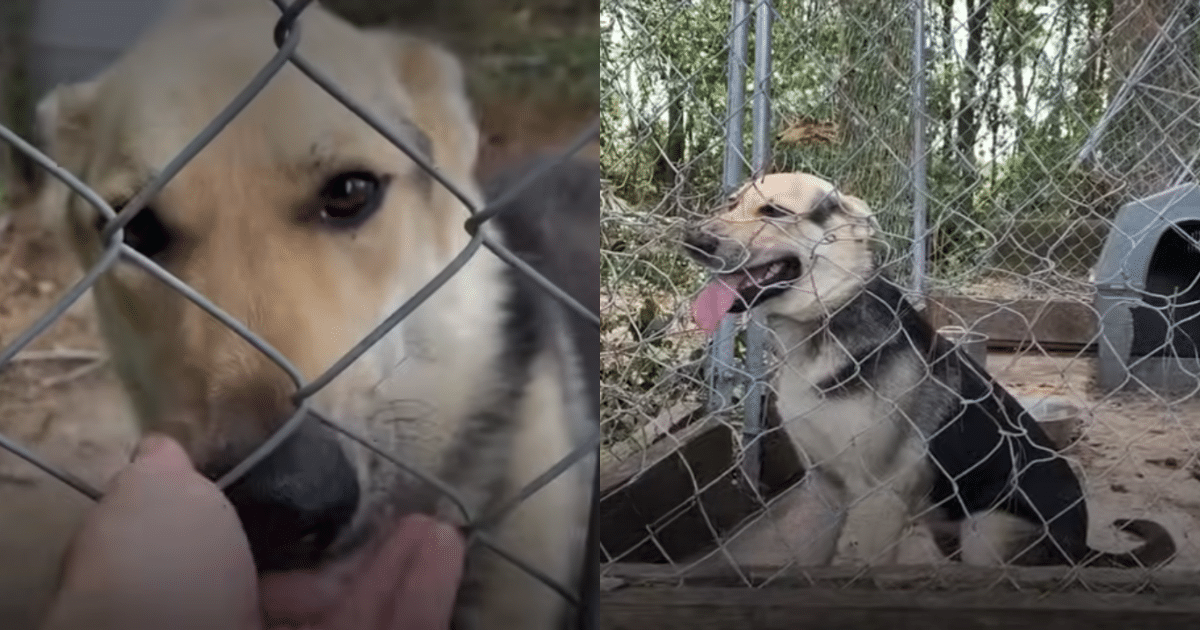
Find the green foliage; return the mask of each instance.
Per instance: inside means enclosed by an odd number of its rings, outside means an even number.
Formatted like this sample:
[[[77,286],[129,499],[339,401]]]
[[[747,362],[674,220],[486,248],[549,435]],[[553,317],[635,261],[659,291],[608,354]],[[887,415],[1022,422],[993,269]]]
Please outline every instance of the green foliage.
[[[1109,103],[1113,69],[1095,43],[1104,37],[1112,2],[1067,0],[939,0],[926,5],[926,90],[929,225],[939,231],[933,265],[946,274],[981,264],[977,252],[995,239],[988,231],[1014,213],[1063,218],[1106,210],[1093,204],[1104,194],[1086,174],[1070,170],[1077,151]],[[902,0],[802,1],[777,4],[773,29],[772,108],[776,130],[791,115],[836,124],[837,143],[774,146],[773,170],[807,170],[831,179],[870,202],[900,253],[911,239],[912,109],[912,17],[910,3]],[[669,215],[702,210],[718,195],[722,164],[730,3],[716,0],[603,0],[601,42],[603,167],[615,193],[635,207]],[[751,131],[747,119],[742,140],[749,148]]]
[[[482,66],[474,76],[476,89],[492,98],[509,97],[520,99],[536,98],[559,105],[570,104],[592,107],[600,100],[599,59],[599,34],[594,32],[586,32],[567,37],[538,35],[502,42],[492,42],[488,51],[501,55],[510,62]]]
[[[677,199],[708,200],[719,193],[720,166],[723,147],[727,48],[724,34],[728,24],[728,2],[715,0],[627,2],[604,0],[601,6],[602,144],[601,151],[604,176],[611,182],[615,193],[633,205],[655,204],[671,195]],[[677,202],[658,209],[660,213],[677,214],[682,210]]]

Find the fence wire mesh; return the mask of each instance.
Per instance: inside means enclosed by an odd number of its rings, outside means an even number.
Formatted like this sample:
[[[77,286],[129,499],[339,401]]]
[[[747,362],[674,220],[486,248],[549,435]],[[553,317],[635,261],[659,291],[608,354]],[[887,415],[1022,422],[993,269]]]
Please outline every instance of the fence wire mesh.
[[[497,543],[490,530],[516,507],[573,466],[585,465],[586,458],[595,454],[600,438],[599,430],[574,442],[571,452],[497,508],[479,514],[451,483],[388,452],[367,438],[327,417],[323,411],[311,405],[311,398],[443,286],[484,247],[515,268],[564,305],[568,316],[581,318],[592,327],[600,326],[598,316],[512,251],[479,228],[508,207],[526,188],[568,161],[599,136],[598,121],[576,137],[560,155],[539,162],[481,208],[461,186],[441,171],[424,150],[396,132],[394,126],[360,103],[338,84],[338,79],[327,75],[296,52],[303,35],[299,19],[313,0],[272,0],[281,15],[272,35],[278,52],[213,120],[120,209],[114,209],[89,186],[9,128],[0,125],[0,138],[14,146],[53,178],[62,182],[101,214],[103,251],[96,263],[38,319],[0,349],[0,370],[9,365],[32,342],[54,324],[104,275],[120,263],[136,265],[224,324],[286,372],[296,388],[293,398],[297,411],[256,449],[217,479],[217,486],[225,490],[284,443],[311,418],[385,459],[433,488],[457,509],[470,545],[484,546],[544,583],[568,602],[580,627],[591,627],[596,593],[588,578],[595,559],[581,558],[583,587],[559,582],[520,557],[522,551],[507,549]],[[303,72],[309,79],[391,142],[466,206],[470,213],[462,227],[471,237],[469,244],[440,272],[319,377],[307,381],[295,365],[243,323],[221,310],[217,305],[126,242],[124,230],[139,212],[198,154],[289,64]],[[0,446],[95,501],[103,494],[88,481],[55,464],[13,438],[0,434]]]
[[[620,563],[660,562],[684,575],[711,564],[784,567],[770,578],[815,561],[798,549],[821,538],[823,527],[837,539],[835,563],[945,565],[944,532],[923,526],[928,504],[909,509],[896,499],[920,468],[956,489],[953,500],[981,500],[983,483],[964,463],[932,461],[930,450],[957,455],[981,466],[1002,452],[1015,460],[1003,476],[1077,478],[1091,519],[1081,528],[1093,549],[1128,550],[1130,543],[1111,526],[1116,518],[1151,519],[1169,530],[1177,549],[1165,570],[1197,570],[1200,553],[1184,534],[1198,524],[1189,506],[1200,467],[1195,457],[1200,388],[1195,326],[1200,275],[1197,196],[1200,13],[1192,2],[1067,2],[1029,0],[824,2],[613,0],[602,3],[602,496],[610,519],[601,526],[602,552],[609,571]],[[722,351],[720,327],[713,335],[697,329],[693,308],[711,274],[687,256],[684,238],[688,229],[730,209],[726,196],[751,173],[811,173],[862,199],[875,215],[874,257],[927,322],[971,356],[1021,405],[986,421],[1005,437],[981,452],[945,444],[952,418],[978,411],[1001,387],[970,388],[960,359],[941,359],[939,350],[906,366],[881,360],[922,340],[898,322],[894,303],[854,329],[830,332],[841,301],[808,319],[785,312],[784,297],[763,309],[777,315],[763,342],[741,335]],[[800,253],[802,272],[864,284],[870,272],[808,258],[818,237],[805,242],[794,223],[774,223],[752,213],[718,224],[745,263],[760,238]],[[861,388],[835,399],[812,388],[837,375],[861,379]],[[1022,407],[1050,441],[1018,454],[1034,429],[1012,425]],[[1020,513],[1038,528],[1070,518],[1036,509]],[[1009,567],[1015,558],[976,550],[975,561]],[[1139,590],[1145,583],[1085,584],[1088,590]],[[918,414],[911,397],[951,398]],[[755,45],[768,28],[769,63],[754,57]],[[820,497],[820,482],[830,472],[837,481]],[[819,355],[818,338],[842,347]],[[754,383],[766,377],[766,408]],[[884,414],[887,426],[868,426],[868,419]],[[871,479],[873,488],[836,486]]]

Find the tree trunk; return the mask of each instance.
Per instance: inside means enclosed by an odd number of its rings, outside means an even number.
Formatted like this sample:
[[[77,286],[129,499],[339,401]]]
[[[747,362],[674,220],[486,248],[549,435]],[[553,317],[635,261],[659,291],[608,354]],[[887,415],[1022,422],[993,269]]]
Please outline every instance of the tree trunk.
[[[1147,47],[1155,38],[1170,11],[1172,0],[1113,0],[1112,14],[1120,17],[1112,27],[1110,34],[1110,57],[1113,71],[1111,88],[1114,94],[1128,76]]]
[[[684,112],[684,95],[679,87],[674,84],[668,84],[672,85],[669,96],[667,124],[665,139],[655,160],[654,172],[653,178],[655,183],[671,188],[675,186],[679,167],[683,161],[685,153],[686,136],[683,122]]]
[[[981,122],[980,112],[985,108],[986,96],[979,98],[978,89],[981,79],[981,66],[984,48],[983,42],[992,0],[983,0],[977,5],[974,0],[967,0],[967,45],[960,92],[960,104],[957,121],[956,150],[961,181],[966,193],[959,200],[958,211],[968,216],[973,214],[973,197],[971,193],[978,184],[978,173],[975,155],[975,149]]]
[[[1193,157],[1200,152],[1200,114],[1194,106],[1198,72],[1196,23],[1198,8],[1188,0],[1114,0],[1112,12],[1115,17],[1109,41],[1111,60],[1111,96],[1125,93],[1128,98],[1113,118],[1099,144],[1105,172],[1119,179],[1127,195],[1124,201],[1155,193],[1196,175]],[[1138,63],[1149,50],[1151,56],[1144,72],[1136,77]],[[1178,19],[1170,21],[1177,10],[1186,12]],[[1156,48],[1155,42],[1161,32],[1163,36]]]

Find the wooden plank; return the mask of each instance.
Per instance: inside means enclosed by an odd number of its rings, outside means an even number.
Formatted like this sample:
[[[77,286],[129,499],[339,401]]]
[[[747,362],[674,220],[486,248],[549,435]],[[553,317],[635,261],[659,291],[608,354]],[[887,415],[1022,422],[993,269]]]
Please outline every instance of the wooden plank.
[[[662,562],[692,554],[713,543],[713,527],[720,534],[757,509],[758,501],[745,487],[734,459],[734,437],[729,425],[714,421],[699,423],[684,436],[686,440],[681,447],[676,439],[667,438],[651,449],[659,451],[633,460],[630,465],[641,467],[640,473],[617,489],[601,496],[598,521],[601,548],[607,556],[629,561]]]
[[[653,436],[653,441],[639,453],[636,439],[622,442],[601,452],[601,494],[608,494],[624,484],[629,483],[638,475],[658,465],[693,439],[711,428],[714,419],[709,418],[702,422],[696,422],[704,412],[703,408],[690,405],[677,405],[636,433],[641,437]],[[760,480],[769,499],[780,490],[794,485],[804,473],[794,446],[781,427],[782,422],[778,414],[773,396],[769,396],[764,405],[766,411],[764,433],[761,438],[761,457]],[[669,424],[671,430],[665,433],[660,430],[663,423]],[[732,463],[732,459],[722,456],[722,461]],[[649,425],[659,427],[656,433]]]
[[[600,597],[600,627],[609,630],[673,629],[700,630],[738,630],[873,629],[885,626],[890,630],[929,629],[934,627],[1008,629],[1061,629],[1087,627],[1091,630],[1142,628],[1195,628],[1200,615],[1200,576],[1193,572],[1145,572],[1133,570],[1049,567],[995,569],[957,565],[879,567],[875,568],[835,567],[807,569],[801,574],[792,571],[759,588],[745,588],[743,579],[719,568],[690,572],[683,578],[673,568],[660,565],[615,565],[605,568],[605,582],[611,588]],[[754,584],[775,575],[780,567],[758,567],[745,570],[746,577]]]
[[[644,452],[664,438],[690,426],[703,414],[704,410],[702,403],[685,402],[671,406],[643,426],[633,431],[630,437],[603,449],[601,453],[602,491],[623,482],[637,471],[624,464],[640,457],[644,459]]]
[[[625,586],[654,587],[672,586],[707,587],[744,587],[747,581],[753,584],[770,583],[771,587],[802,588],[806,587],[869,590],[934,590],[943,591],[1018,590],[1044,592],[1082,591],[1097,592],[1128,592],[1141,589],[1168,596],[1200,596],[1200,571],[1118,569],[1114,568],[1028,567],[1013,566],[1001,568],[979,567],[954,563],[886,566],[865,568],[850,566],[791,568],[786,570],[781,566],[742,566],[740,575],[724,565],[700,566],[686,570],[663,564],[615,563],[603,568],[603,575],[614,588]]]
[[[628,456],[623,462],[602,462],[600,517],[601,544],[607,556],[629,562],[665,562],[711,549],[719,538],[762,509],[762,503],[745,482],[738,465],[738,442],[729,424],[709,417],[662,438],[643,453]],[[760,490],[768,501],[782,490],[795,484],[804,475],[795,448],[780,427],[780,421],[773,404],[767,404],[766,433],[760,438],[761,448]]]
[[[600,481],[602,494],[607,494],[636,479],[667,459],[674,453],[711,429],[716,424],[711,418],[701,422],[689,423],[682,428],[662,437],[640,451],[631,443],[621,442],[622,448],[606,449],[607,456],[602,451]]]
[[[1193,597],[1164,602],[1149,595],[1073,593],[1060,594],[899,592],[811,589],[697,587],[699,588],[639,587],[600,594],[599,627],[604,630],[844,630],[930,630],[936,628],[1004,630],[1128,630],[1133,629],[1194,630],[1200,618],[1200,598]]]
[[[1098,330],[1098,319],[1090,304],[1061,300],[985,300],[977,298],[947,295],[934,295],[928,302],[927,316],[935,328],[950,325],[961,326],[989,336],[989,348],[996,349],[1024,348],[1036,344],[1047,350],[1075,351],[1094,347],[1094,339]]]

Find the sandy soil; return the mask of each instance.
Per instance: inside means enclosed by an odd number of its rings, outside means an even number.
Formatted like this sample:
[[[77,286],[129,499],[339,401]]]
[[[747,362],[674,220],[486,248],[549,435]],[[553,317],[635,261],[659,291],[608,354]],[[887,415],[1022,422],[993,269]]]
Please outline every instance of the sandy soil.
[[[1200,548],[1194,536],[1200,523],[1200,469],[1196,446],[1200,437],[1200,400],[1174,400],[1151,393],[1124,393],[1105,395],[1093,389],[1094,358],[1051,357],[1031,355],[990,355],[987,367],[1017,395],[1057,395],[1066,397],[1083,410],[1078,440],[1064,452],[1075,462],[1084,479],[1092,518],[1090,540],[1095,547],[1117,549],[1124,537],[1108,526],[1115,518],[1144,517],[1157,520],[1172,532],[1180,551],[1171,569],[1200,569]]]
[[[1178,556],[1165,570],[1195,570],[1200,568],[1200,548],[1194,534],[1200,526],[1200,467],[1195,454],[1200,431],[1200,400],[1172,401],[1150,393],[1102,395],[1091,387],[1095,359],[1027,354],[990,354],[987,367],[1014,395],[1031,397],[1062,396],[1081,409],[1079,426],[1070,445],[1063,452],[1083,479],[1091,517],[1089,541],[1094,547],[1117,552],[1137,545],[1137,541],[1109,526],[1117,518],[1148,518],[1164,525],[1176,539]],[[735,563],[785,566],[790,560],[775,533],[755,533],[729,548],[736,551]],[[898,549],[900,564],[946,563],[933,544],[926,527],[912,527]],[[866,523],[850,521],[839,548],[838,564],[850,561],[849,543]],[[723,554],[706,555],[707,563],[727,564]]]

